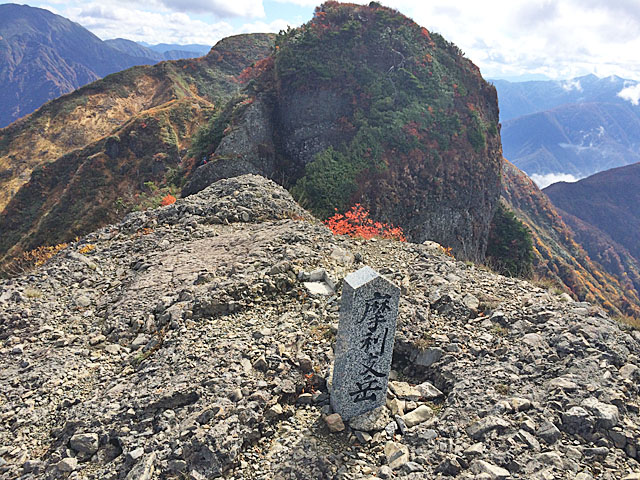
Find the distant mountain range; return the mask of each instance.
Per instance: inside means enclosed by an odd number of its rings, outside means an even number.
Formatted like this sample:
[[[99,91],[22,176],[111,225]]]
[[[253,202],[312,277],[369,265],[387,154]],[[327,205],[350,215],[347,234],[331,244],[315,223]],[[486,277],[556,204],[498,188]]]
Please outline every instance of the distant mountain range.
[[[162,53],[166,53],[172,51],[182,51],[197,54],[198,57],[205,55],[210,51],[212,47],[211,45],[197,44],[188,44],[184,45],[178,44],[168,44],[164,43],[156,44],[150,44],[146,42],[135,42],[156,52]]]
[[[65,18],[43,9],[13,4],[1,4],[0,9],[0,106],[0,128],[32,112],[46,102],[107,75],[137,65],[152,64],[162,60],[200,56],[202,49],[196,51],[193,46],[183,48],[172,45],[166,50],[150,48],[122,39],[103,41],[83,27]]]
[[[633,316],[640,315],[640,270],[638,262],[634,257],[593,226],[578,225],[579,221],[573,221],[567,213],[557,208],[529,177],[506,160],[503,167],[503,201],[529,229],[534,247],[534,266],[536,274],[541,278],[553,279],[560,286],[569,290],[580,299],[599,303],[617,315],[621,313]]]
[[[501,122],[505,122],[528,114],[551,110],[562,105],[590,103],[612,103],[629,105],[630,101],[619,96],[619,92],[631,85],[635,85],[637,82],[616,76],[600,78],[592,74],[567,80],[512,82],[504,80],[491,80],[498,92]]]
[[[606,266],[610,272],[619,269],[618,263],[634,263],[634,269],[624,268],[627,272],[634,270],[636,275],[631,275],[636,287],[640,292],[640,281],[637,273],[640,267],[640,163],[605,171],[573,183],[559,182],[543,190],[558,209],[565,222],[571,226],[580,242],[586,249],[591,257]]]
[[[128,55],[135,56],[140,56],[151,59],[155,61],[174,60],[188,58],[196,58],[207,54],[212,47],[204,45],[185,45],[165,44],[151,45],[144,43],[140,43],[121,38],[106,40],[105,43],[114,48]]]
[[[614,76],[603,78],[590,75],[565,81],[535,81],[515,83],[502,80],[493,80],[498,92],[502,129],[503,152],[506,157],[544,187],[552,182],[561,174],[567,174],[576,179],[585,177],[604,170],[640,161],[640,108],[637,104],[638,94],[635,81],[627,80]]]

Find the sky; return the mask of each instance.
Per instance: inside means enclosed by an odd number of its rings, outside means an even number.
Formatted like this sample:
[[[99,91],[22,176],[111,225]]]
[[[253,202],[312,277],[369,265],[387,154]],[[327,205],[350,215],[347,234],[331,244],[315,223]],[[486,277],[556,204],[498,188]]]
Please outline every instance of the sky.
[[[566,79],[590,73],[603,77],[613,75],[640,81],[640,0],[456,0],[383,0],[378,3],[395,8],[430,30],[438,32],[461,48],[468,58],[479,66],[485,78],[526,79],[539,78]],[[309,20],[318,1],[308,0],[149,0],[142,2],[127,0],[44,0],[32,1],[29,5],[48,9],[81,24],[103,39],[119,37],[152,43],[196,43],[212,45],[221,38],[232,34],[256,32],[277,32],[288,25],[297,26]]]

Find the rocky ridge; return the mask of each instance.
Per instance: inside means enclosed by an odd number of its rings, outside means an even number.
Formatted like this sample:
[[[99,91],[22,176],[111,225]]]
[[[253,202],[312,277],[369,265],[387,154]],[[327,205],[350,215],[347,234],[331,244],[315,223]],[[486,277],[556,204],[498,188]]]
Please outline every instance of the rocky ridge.
[[[570,292],[582,301],[587,301],[604,306],[613,317],[624,315],[637,318],[640,313],[640,302],[637,289],[634,284],[638,284],[638,270],[630,255],[626,255],[623,247],[617,249],[609,244],[596,243],[601,253],[597,255],[593,243],[580,226],[570,220],[563,212],[559,211],[527,175],[505,159],[503,166],[503,183],[502,198],[513,212],[530,230],[534,247],[534,260],[535,272],[539,277],[548,279]]]
[[[267,55],[273,43],[272,34],[250,34],[221,39],[206,57],[161,63],[153,66],[138,67],[117,73],[48,103],[31,115],[0,131],[0,268],[22,253],[45,244],[50,245],[61,243],[121,220],[126,214],[158,194],[158,202],[167,193],[175,193],[181,178],[197,161],[187,155],[198,130],[239,88],[235,77],[251,64]]]
[[[640,335],[615,323],[600,309],[519,280],[502,277],[444,255],[440,246],[337,237],[299,207],[285,190],[262,177],[249,175],[221,181],[166,208],[133,214],[74,243],[40,269],[0,284],[0,478],[149,479],[170,478],[289,479],[331,478],[600,479],[640,478],[637,447],[640,441],[638,390]],[[346,424],[330,412],[327,386],[339,306],[340,279],[363,264],[369,265],[403,288],[387,407]]]

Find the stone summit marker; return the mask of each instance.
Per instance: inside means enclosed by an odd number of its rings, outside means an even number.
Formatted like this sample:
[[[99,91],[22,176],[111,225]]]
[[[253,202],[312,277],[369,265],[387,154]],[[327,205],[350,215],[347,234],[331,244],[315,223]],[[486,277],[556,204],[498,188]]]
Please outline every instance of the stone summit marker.
[[[331,406],[345,421],[385,404],[389,374],[392,358],[400,291],[400,289],[369,267],[365,267],[346,276],[344,280],[336,345],[331,396]]]

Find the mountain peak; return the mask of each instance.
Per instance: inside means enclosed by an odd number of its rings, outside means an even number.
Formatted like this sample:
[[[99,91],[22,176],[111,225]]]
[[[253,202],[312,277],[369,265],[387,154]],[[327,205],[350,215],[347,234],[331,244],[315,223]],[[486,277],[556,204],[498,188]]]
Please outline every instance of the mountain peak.
[[[476,66],[466,59],[458,48],[394,10],[372,3],[368,6],[328,2],[317,8],[311,22],[280,33],[272,56],[240,76],[247,85],[245,92],[205,134],[212,140],[198,153],[209,158],[209,163],[195,170],[183,191],[185,195],[196,192],[212,182],[232,174],[257,173],[280,180],[319,217],[324,218],[360,202],[377,218],[402,226],[413,240],[434,239],[453,248],[462,257],[483,258],[490,216],[499,193],[500,156],[495,90],[483,80]],[[466,184],[464,200],[455,185]],[[455,227],[442,219],[453,216]],[[476,199],[473,192],[486,192]]]
[[[66,93],[108,74],[136,65],[154,63],[148,58],[130,56],[112,48],[86,29],[76,23],[43,9],[20,5],[0,5],[0,35],[3,39],[0,51],[0,78],[4,78],[0,94],[0,105],[4,106],[0,114],[0,127],[4,127],[13,121],[31,112],[47,101]]]

